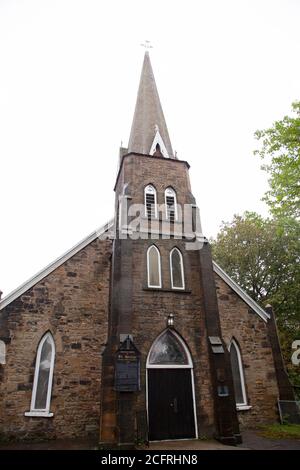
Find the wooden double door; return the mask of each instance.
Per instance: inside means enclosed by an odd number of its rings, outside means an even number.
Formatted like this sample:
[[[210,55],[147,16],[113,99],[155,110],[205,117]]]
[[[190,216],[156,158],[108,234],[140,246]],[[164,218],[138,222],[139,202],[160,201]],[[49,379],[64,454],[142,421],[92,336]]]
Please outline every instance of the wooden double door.
[[[149,440],[160,440],[177,439],[192,438],[196,437],[195,432],[195,425],[194,408],[191,375],[191,368],[182,368],[164,369],[162,368],[154,369],[148,368],[148,410]]]

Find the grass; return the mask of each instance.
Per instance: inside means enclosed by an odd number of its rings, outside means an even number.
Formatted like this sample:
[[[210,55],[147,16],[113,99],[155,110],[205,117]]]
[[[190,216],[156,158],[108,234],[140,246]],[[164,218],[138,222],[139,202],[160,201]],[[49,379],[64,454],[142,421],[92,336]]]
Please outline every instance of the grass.
[[[300,424],[274,424],[270,425],[266,425],[261,427],[258,433],[263,437],[271,439],[300,439]]]

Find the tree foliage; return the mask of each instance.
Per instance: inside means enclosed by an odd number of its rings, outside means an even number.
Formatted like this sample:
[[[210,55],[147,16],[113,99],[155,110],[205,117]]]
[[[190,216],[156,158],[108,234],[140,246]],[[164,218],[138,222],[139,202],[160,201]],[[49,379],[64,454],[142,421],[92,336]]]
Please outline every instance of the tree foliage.
[[[273,306],[277,319],[282,345],[283,353],[293,382],[300,384],[300,375],[298,370],[292,366],[290,361],[292,352],[291,347],[293,340],[300,338],[300,269],[299,265],[300,247],[299,235],[300,231],[300,224],[297,220],[289,218],[281,219],[264,219],[256,213],[246,212],[241,216],[236,214],[231,222],[223,223],[216,240],[212,240],[213,259],[256,301],[264,307],[268,302]]]
[[[263,199],[268,203],[272,213],[277,217],[282,216],[295,217],[299,219],[300,215],[300,101],[292,103],[292,109],[295,114],[293,117],[286,116],[280,121],[276,121],[271,128],[264,130],[260,130],[256,131],[255,136],[261,143],[261,147],[253,152],[266,161],[262,168],[267,171],[270,176],[269,182],[270,188]]]

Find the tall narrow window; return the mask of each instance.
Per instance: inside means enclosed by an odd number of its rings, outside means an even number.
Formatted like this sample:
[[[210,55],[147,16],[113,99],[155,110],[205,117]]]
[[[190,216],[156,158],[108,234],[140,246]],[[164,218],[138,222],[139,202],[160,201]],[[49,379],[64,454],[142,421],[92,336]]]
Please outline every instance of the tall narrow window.
[[[183,258],[181,253],[177,248],[173,248],[171,252],[170,253],[170,263],[171,281],[171,285],[173,289],[184,289],[185,286],[184,281],[184,277]]]
[[[146,186],[144,193],[145,195],[145,216],[149,218],[152,218],[157,217],[157,206],[156,193],[156,189],[151,185]]]
[[[236,405],[239,406],[243,405],[247,405],[247,400],[245,386],[243,367],[242,362],[240,350],[237,342],[233,339],[231,342],[229,350],[230,352],[231,365],[232,371],[234,388]]]
[[[5,341],[0,340],[0,364],[5,364],[6,362],[6,346],[4,342]]]
[[[166,214],[166,218],[172,222],[176,221],[177,219],[177,205],[176,194],[173,188],[169,187],[165,190],[165,200]]]
[[[30,412],[24,414],[31,416],[37,415],[38,416],[49,415],[51,395],[53,374],[55,354],[55,347],[53,338],[50,332],[44,335],[39,344],[37,352],[34,378]]]
[[[147,254],[147,267],[148,283],[148,287],[155,287],[160,288],[161,286],[161,264],[160,253],[156,246],[153,245],[148,249]]]

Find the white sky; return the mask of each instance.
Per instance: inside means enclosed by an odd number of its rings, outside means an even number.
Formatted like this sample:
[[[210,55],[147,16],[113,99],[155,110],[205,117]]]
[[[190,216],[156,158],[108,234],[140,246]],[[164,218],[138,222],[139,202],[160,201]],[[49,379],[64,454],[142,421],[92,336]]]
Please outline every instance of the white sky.
[[[181,159],[189,161],[193,192],[200,207],[203,229],[206,236],[215,236],[222,220],[232,220],[233,214],[253,209],[267,216],[266,207],[260,200],[267,187],[267,177],[260,169],[260,161],[252,153],[257,144],[253,135],[255,129],[267,127],[290,112],[291,102],[299,98],[300,70],[300,0],[235,0],[112,0],[106,1],[80,0],[0,0],[0,199],[1,203],[0,254],[0,287],[5,295],[113,216],[114,187],[120,142],[127,146],[144,52],[140,45],[147,38],[155,45],[150,55],[173,147]]]

